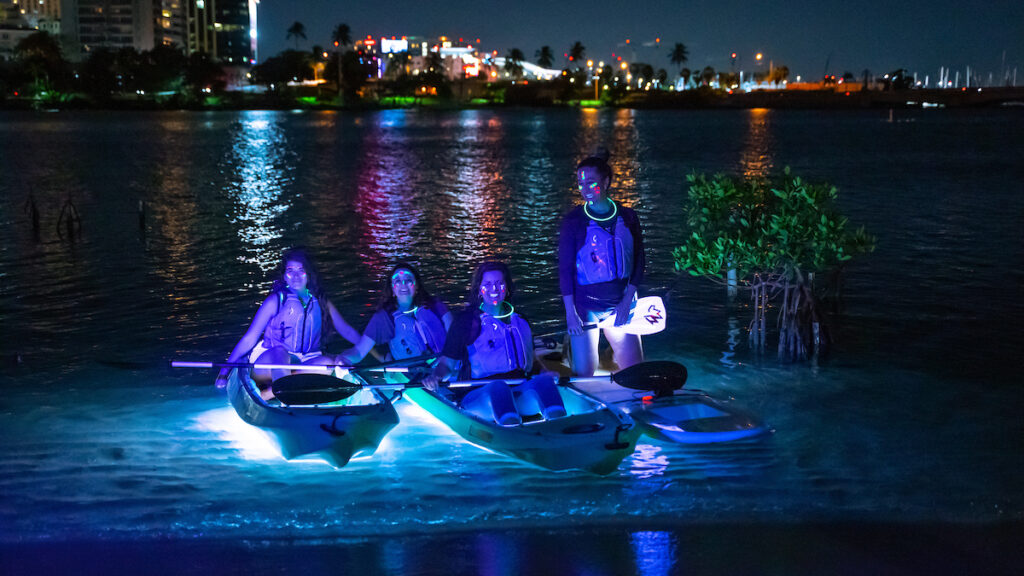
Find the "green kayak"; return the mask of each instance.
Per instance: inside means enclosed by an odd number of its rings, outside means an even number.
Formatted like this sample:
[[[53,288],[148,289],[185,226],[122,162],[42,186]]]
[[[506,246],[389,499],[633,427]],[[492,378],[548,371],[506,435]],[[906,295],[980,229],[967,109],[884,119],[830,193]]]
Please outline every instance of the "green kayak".
[[[457,402],[458,397],[447,392],[435,392],[421,388],[410,388],[405,391],[404,396],[427,411],[469,442],[488,450],[506,455],[549,470],[579,469],[604,476],[616,470],[622,460],[633,452],[640,433],[638,428],[629,416],[616,412],[570,388],[558,387],[569,415],[549,420],[540,419],[532,421],[527,417],[521,425],[503,426],[490,419],[485,419],[461,409]]]
[[[316,454],[337,468],[345,466],[352,457],[370,455],[375,451],[384,437],[399,421],[397,413],[389,400],[379,390],[366,388],[339,401],[328,404],[298,405],[285,405],[273,400],[269,402],[263,400],[256,385],[249,377],[248,369],[233,369],[228,379],[227,392],[229,401],[243,421],[269,432],[277,439],[283,456],[287,459]],[[312,375],[330,385],[340,381],[333,377]]]

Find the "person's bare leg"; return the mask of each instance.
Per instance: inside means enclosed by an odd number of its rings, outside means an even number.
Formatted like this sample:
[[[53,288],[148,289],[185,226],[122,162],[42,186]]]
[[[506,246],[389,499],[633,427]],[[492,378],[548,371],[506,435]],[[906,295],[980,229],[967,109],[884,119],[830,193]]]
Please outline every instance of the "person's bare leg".
[[[641,340],[639,336],[627,333],[621,328],[610,327],[604,329],[604,334],[612,348],[614,355],[615,361],[620,370],[634,365],[644,361]]]
[[[582,335],[570,337],[572,352],[572,369],[574,375],[585,377],[593,375],[598,364],[598,342],[601,330],[595,329],[585,330]]]

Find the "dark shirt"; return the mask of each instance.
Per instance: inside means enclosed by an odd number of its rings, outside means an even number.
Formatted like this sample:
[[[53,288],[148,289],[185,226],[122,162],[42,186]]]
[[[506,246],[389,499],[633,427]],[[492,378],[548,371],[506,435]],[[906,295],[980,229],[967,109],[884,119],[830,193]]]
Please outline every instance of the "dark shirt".
[[[393,311],[378,309],[368,323],[362,335],[369,337],[378,345],[387,345],[395,336],[395,327]],[[443,325],[445,315],[449,313],[447,306],[438,298],[434,298],[428,306],[428,309],[436,315]]]
[[[563,296],[572,295],[578,308],[597,310],[613,307],[621,301],[628,283],[638,287],[644,278],[645,260],[642,231],[635,210],[618,204],[618,216],[605,222],[595,222],[606,230],[613,234],[616,220],[620,217],[633,237],[633,268],[627,278],[594,284],[584,285],[577,284],[576,255],[586,242],[586,231],[590,221],[580,205],[569,212],[563,220],[560,232],[558,255],[559,255],[559,279],[560,291]]]
[[[469,360],[469,348],[481,334],[481,311],[477,308],[472,308],[468,306],[454,315],[452,323],[447,335],[442,355],[460,362],[461,366],[458,376],[458,380],[468,380],[472,378]],[[490,377],[499,379],[503,378],[518,379],[526,376],[521,369],[505,374],[497,374]],[[527,345],[532,346],[532,341]],[[528,354],[533,352],[529,349]]]

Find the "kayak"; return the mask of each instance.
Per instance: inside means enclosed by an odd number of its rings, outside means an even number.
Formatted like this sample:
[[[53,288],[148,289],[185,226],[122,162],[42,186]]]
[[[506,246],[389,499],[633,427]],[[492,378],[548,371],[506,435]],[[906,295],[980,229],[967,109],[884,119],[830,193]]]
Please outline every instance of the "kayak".
[[[235,368],[229,375],[227,393],[229,401],[243,421],[267,431],[275,437],[286,460],[308,455],[316,455],[338,468],[345,466],[351,458],[373,454],[384,437],[399,421],[398,414],[392,404],[382,392],[371,388],[362,389],[341,401],[324,404],[300,405],[283,405],[276,400],[264,401],[246,369]],[[327,382],[339,382],[334,377],[323,375]]]
[[[614,409],[622,411],[636,421],[643,434],[664,441],[685,444],[698,444],[733,441],[765,434],[769,430],[753,416],[712,397],[705,392],[693,390],[678,390],[670,395],[660,396],[648,391],[625,389],[604,377],[572,378],[571,387],[600,400]]]
[[[453,395],[454,390],[437,392],[421,388],[408,388],[403,396],[427,411],[467,441],[487,450],[506,455],[545,469],[557,471],[561,470],[578,469],[605,476],[616,470],[623,459],[633,453],[640,431],[630,417],[609,409],[571,388],[558,387],[567,411],[566,416],[549,420],[524,418],[524,423],[512,426],[503,426],[494,421],[465,411],[458,404],[458,394]],[[460,395],[469,390],[460,389]]]
[[[757,436],[768,432],[768,428],[754,416],[743,410],[698,390],[680,389],[664,394],[621,387],[606,376],[572,378],[570,387],[603,402],[612,408],[629,415],[637,424],[644,435],[664,441],[685,444],[698,444],[733,441]],[[562,353],[563,344],[546,338],[543,342],[535,342],[535,357],[546,369],[565,374],[569,373],[568,360]]]

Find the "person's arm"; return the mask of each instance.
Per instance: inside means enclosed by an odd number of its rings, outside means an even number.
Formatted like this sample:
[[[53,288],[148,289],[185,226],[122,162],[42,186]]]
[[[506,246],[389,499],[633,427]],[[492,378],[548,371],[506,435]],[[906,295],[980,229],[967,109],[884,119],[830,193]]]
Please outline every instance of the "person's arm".
[[[583,334],[583,323],[575,307],[574,296],[570,294],[562,296],[565,312],[567,330],[570,335],[577,336]]]
[[[578,249],[575,239],[575,228],[570,217],[566,216],[563,222],[560,232],[558,252],[559,260],[559,287],[562,295],[568,332],[572,335],[577,336],[583,334],[582,321],[577,312],[574,301],[576,274],[576,253]]]
[[[454,373],[459,369],[460,362],[446,356],[440,356],[432,370],[422,381],[425,388],[429,390],[436,391],[441,383],[449,380]]]
[[[440,383],[449,380],[453,375],[457,374],[462,365],[461,358],[465,356],[466,346],[479,334],[474,334],[473,323],[474,314],[463,311],[453,319],[452,324],[447,332],[444,347],[432,371],[422,380],[425,388],[436,391]]]
[[[278,311],[278,296],[272,292],[263,302],[246,332],[232,350],[227,359],[229,363],[238,362],[258,344],[267,325]],[[226,367],[221,369],[214,384],[219,388],[224,388],[230,368]]]
[[[634,294],[636,287],[642,284],[644,278],[646,263],[643,233],[636,211],[630,210],[631,216],[627,221],[627,226],[633,237],[633,266],[629,278],[629,282],[634,288]]]
[[[332,302],[327,300],[326,307],[331,318],[332,323],[336,331],[344,338],[354,345],[360,345],[362,337],[358,331],[348,324]]]
[[[629,318],[630,310],[632,306],[633,300],[637,292],[637,288],[632,284],[627,284],[622,299],[616,307],[616,315],[614,325],[619,326],[626,324]]]
[[[616,308],[615,326],[624,325],[628,320],[629,312],[637,292],[637,288],[643,279],[646,264],[642,230],[635,211],[629,210],[630,217],[626,220],[627,226],[633,237],[633,268],[630,273],[629,280],[622,298]]]
[[[446,333],[451,327],[453,320],[453,316],[450,310],[442,300],[436,298],[432,308],[434,312],[442,321]]]
[[[383,310],[378,310],[369,320],[358,342],[351,348],[344,351],[338,355],[338,363],[353,365],[361,361],[372,351],[376,345],[388,342],[394,337],[394,325],[389,313]],[[375,353],[374,358],[381,359]]]
[[[351,366],[357,364],[365,358],[377,343],[372,338],[364,334],[356,345],[341,352],[337,357],[337,363]]]

